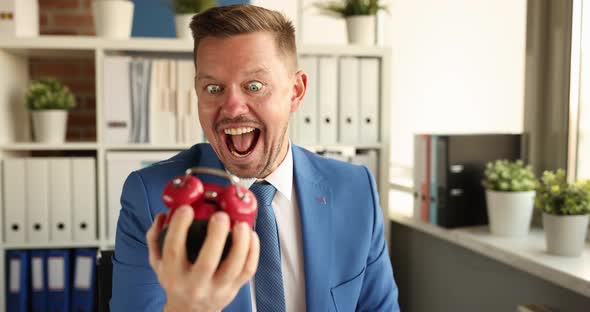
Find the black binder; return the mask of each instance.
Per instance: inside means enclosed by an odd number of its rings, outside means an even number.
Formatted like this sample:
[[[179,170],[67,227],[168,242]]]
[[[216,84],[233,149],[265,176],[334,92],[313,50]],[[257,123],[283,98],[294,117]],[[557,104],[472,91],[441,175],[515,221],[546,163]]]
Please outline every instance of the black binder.
[[[473,135],[437,135],[436,149],[437,219],[437,225],[449,228],[488,224],[485,197],[485,191],[481,183],[486,163],[498,159],[506,159],[511,160],[522,159],[522,136],[518,134],[477,134]]]
[[[98,312],[110,312],[109,304],[112,292],[111,293],[112,283],[112,271],[113,267],[112,262],[112,258],[114,255],[114,251],[110,250],[101,250],[101,257],[97,261],[97,285],[98,293],[97,300]]]

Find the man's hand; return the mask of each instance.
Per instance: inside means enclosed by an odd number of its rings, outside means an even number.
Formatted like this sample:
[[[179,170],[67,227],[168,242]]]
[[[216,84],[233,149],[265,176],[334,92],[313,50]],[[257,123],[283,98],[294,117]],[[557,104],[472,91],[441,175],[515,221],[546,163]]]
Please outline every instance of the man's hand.
[[[229,230],[229,216],[224,212],[217,212],[209,220],[206,239],[194,264],[188,262],[185,247],[188,230],[193,220],[193,209],[189,206],[182,206],[176,211],[171,220],[164,242],[164,247],[160,255],[157,240],[165,214],[159,214],[146,235],[149,251],[149,261],[167,295],[167,301],[163,311],[188,311],[199,312],[220,311],[232,301],[242,285],[253,276],[257,269],[260,248],[258,235],[245,223],[237,223],[232,232],[232,247],[226,259],[220,265],[220,260]]]

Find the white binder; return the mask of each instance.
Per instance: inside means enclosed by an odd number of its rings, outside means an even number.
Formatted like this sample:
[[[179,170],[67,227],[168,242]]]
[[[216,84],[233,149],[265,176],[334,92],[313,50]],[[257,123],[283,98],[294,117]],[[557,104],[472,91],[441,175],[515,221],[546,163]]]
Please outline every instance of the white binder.
[[[205,142],[204,132],[201,126],[198,113],[198,98],[196,92],[193,87],[189,92],[189,108],[188,113],[185,117],[185,126],[187,130],[188,143],[192,143],[192,144]]]
[[[176,154],[176,152],[111,152],[106,154],[107,164],[107,201],[108,205],[107,214],[107,231],[108,239],[113,240],[115,239],[117,224],[121,207],[120,200],[124,183],[129,174],[134,171],[150,165],[156,162],[168,159]]]
[[[340,143],[349,144],[355,144],[359,143],[359,69],[359,60],[355,57],[341,57],[340,62],[339,89],[340,91],[339,128],[339,139]]]
[[[49,183],[50,197],[50,240],[54,242],[68,242],[72,240],[72,183],[71,162],[69,158],[49,158],[50,172],[50,185]]]
[[[5,37],[32,37],[39,36],[39,6],[37,0],[5,0],[0,2],[0,11],[3,15],[0,19],[0,36]],[[11,16],[9,18],[5,17],[9,15]]]
[[[177,109],[177,133],[178,143],[189,144],[193,144],[203,142],[203,134],[198,117],[198,101],[194,87],[195,75],[194,64],[192,60],[178,60],[176,74],[177,72],[177,95],[176,99]]]
[[[95,159],[90,157],[79,157],[77,158],[72,158],[72,182],[73,232],[73,240],[78,241],[86,242],[96,239],[96,178]]]
[[[25,160],[21,158],[6,158],[3,162],[4,176],[3,174],[4,196],[4,217],[5,241],[8,243],[22,243],[26,242],[26,193]]]
[[[49,162],[44,158],[26,158],[25,162],[26,166],[26,186],[25,191],[27,198],[26,215],[27,213],[27,240],[30,242],[49,242]]]
[[[337,131],[338,115],[338,59],[335,57],[320,57],[319,60],[318,84],[319,100],[319,144],[333,144],[337,143],[338,135]]]
[[[308,74],[306,95],[305,93],[303,102],[300,106],[295,116],[297,116],[297,128],[299,132],[297,135],[298,143],[304,145],[312,145],[317,144],[318,140],[318,90],[318,58],[314,56],[302,56],[300,59],[300,67]]]
[[[360,131],[363,143],[379,143],[379,128],[378,115],[380,90],[379,67],[379,60],[376,58],[364,58],[360,60]]]
[[[104,116],[104,134],[105,142],[111,144],[129,144],[132,124],[131,119],[131,94],[130,67],[131,57],[125,56],[108,56],[104,58],[103,69],[104,69],[103,88]]]
[[[171,80],[176,81],[175,61],[162,59],[153,60],[150,85],[149,108],[149,143],[154,144],[172,144],[176,143],[176,115],[174,106],[176,101],[175,90],[169,85]],[[170,78],[174,75],[174,79]]]

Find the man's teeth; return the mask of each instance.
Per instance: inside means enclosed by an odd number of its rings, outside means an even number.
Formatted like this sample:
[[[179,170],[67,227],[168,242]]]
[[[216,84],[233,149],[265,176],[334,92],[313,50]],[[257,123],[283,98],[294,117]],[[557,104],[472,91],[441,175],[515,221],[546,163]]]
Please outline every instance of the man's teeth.
[[[249,127],[243,127],[241,128],[229,128],[224,130],[224,133],[230,135],[239,135],[247,133],[249,133],[255,130],[255,128]]]

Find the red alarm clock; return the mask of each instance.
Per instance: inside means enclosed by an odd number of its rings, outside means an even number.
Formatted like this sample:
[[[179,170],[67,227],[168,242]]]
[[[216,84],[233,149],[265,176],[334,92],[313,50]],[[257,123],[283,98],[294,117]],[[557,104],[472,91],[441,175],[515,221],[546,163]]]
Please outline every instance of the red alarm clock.
[[[238,222],[247,222],[252,229],[254,227],[257,211],[257,201],[255,195],[249,190],[238,185],[239,178],[221,170],[209,168],[195,167],[186,170],[186,174],[173,179],[165,186],[162,196],[162,200],[169,210],[166,216],[162,230],[159,235],[158,240],[160,251],[162,251],[169,223],[177,208],[183,205],[190,205],[194,212],[194,219],[189,229],[186,243],[187,257],[192,264],[197,257],[205,238],[209,218],[217,211],[224,211],[229,215],[231,228]],[[192,174],[207,174],[220,176],[228,179],[232,183],[226,186],[210,183],[204,183]],[[231,235],[228,235],[222,257],[225,258],[231,246]]]

